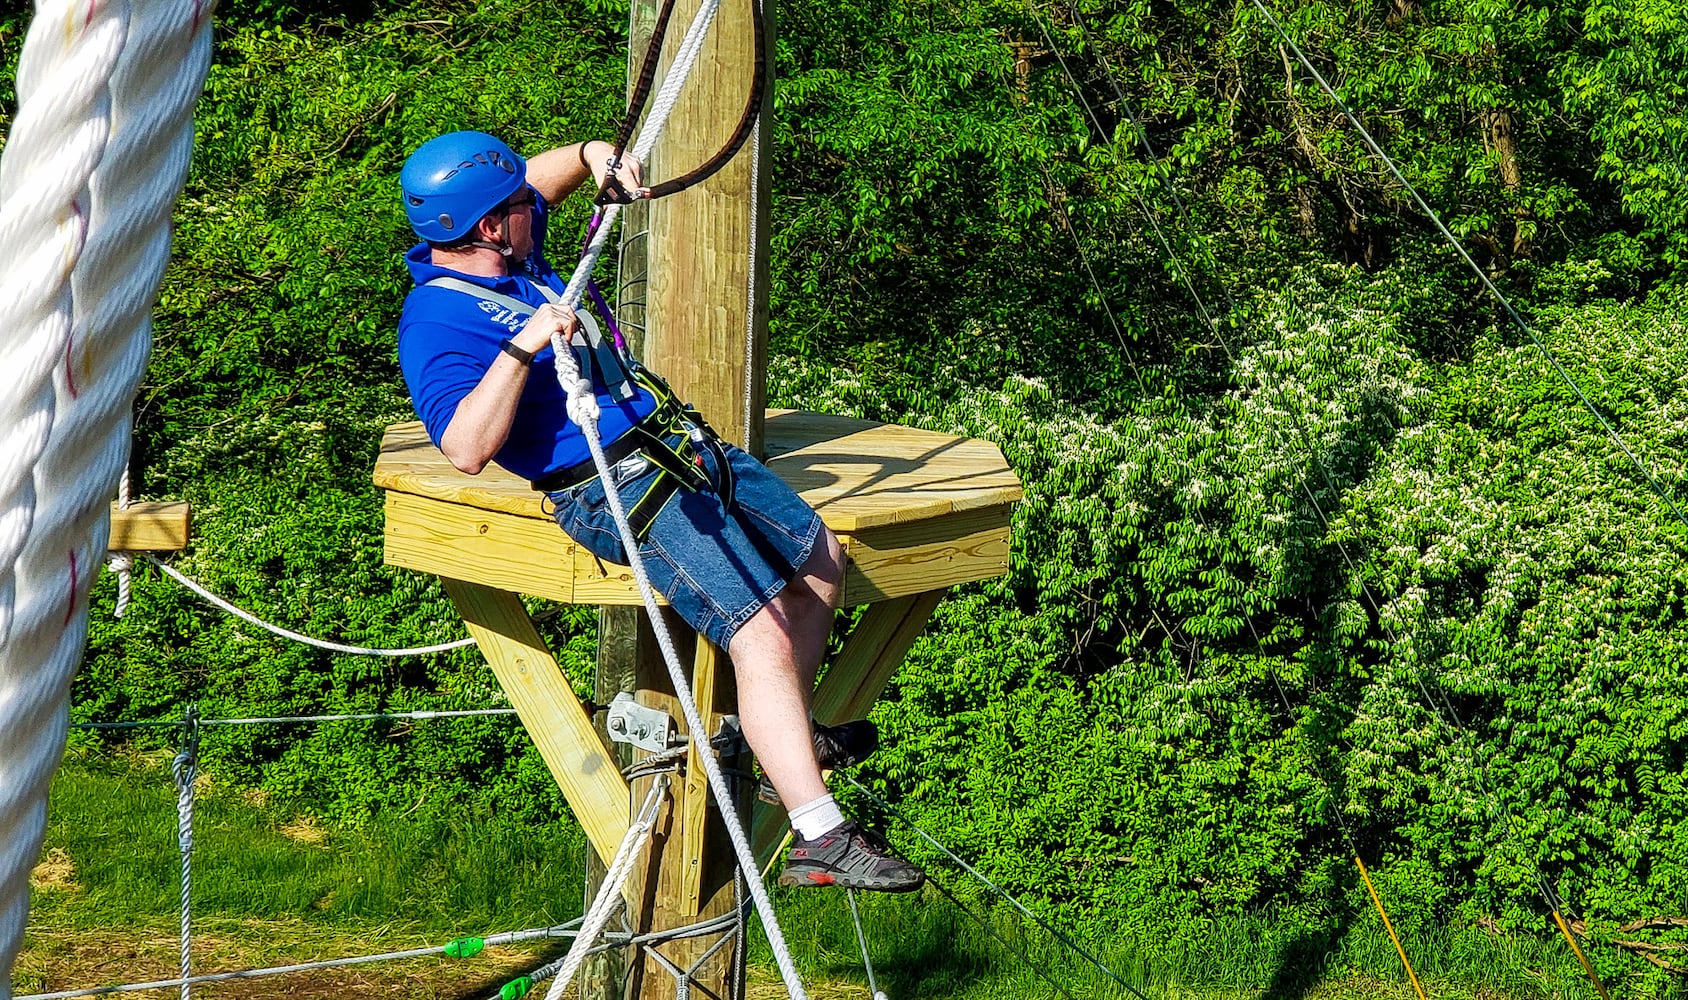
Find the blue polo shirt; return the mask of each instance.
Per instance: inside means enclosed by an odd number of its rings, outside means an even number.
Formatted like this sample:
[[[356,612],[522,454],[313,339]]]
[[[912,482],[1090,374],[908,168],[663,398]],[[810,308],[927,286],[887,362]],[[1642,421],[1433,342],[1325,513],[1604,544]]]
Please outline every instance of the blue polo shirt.
[[[481,300],[456,289],[425,286],[433,277],[448,275],[537,307],[548,301],[535,283],[541,282],[560,294],[567,284],[542,256],[546,209],[541,199],[534,220],[535,248],[520,274],[492,278],[466,274],[434,265],[427,244],[416,245],[405,256],[415,286],[407,296],[399,323],[398,358],[416,411],[436,448],[460,403],[478,384],[500,353],[500,342],[518,332],[529,318],[491,300]],[[554,470],[588,461],[591,456],[581,431],[566,415],[566,395],[555,376],[554,351],[548,346],[533,357],[509,436],[493,461],[516,475],[533,481]],[[655,398],[642,388],[634,398],[617,402],[604,385],[596,385],[601,439],[608,445],[656,408]]]

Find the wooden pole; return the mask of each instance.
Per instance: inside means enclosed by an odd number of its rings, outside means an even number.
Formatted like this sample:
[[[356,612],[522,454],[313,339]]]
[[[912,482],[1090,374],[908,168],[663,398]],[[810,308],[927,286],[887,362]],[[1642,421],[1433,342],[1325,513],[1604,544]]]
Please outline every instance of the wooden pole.
[[[649,205],[647,327],[644,360],[702,413],[722,436],[760,455],[765,404],[768,215],[770,135],[764,113],[760,141],[749,143],[714,177],[686,191]],[[728,140],[742,113],[752,74],[754,53],[751,0],[723,0],[713,28],[646,175],[656,180],[676,175],[702,163]],[[677,0],[669,35],[676,39],[697,8],[697,0]],[[757,246],[751,244],[753,151],[760,154],[761,169],[756,170]],[[752,249],[759,263],[748,317]],[[763,110],[771,105],[772,82],[770,65]]]
[[[624,214],[619,313],[642,359],[699,409],[722,436],[761,455],[765,406],[769,170],[772,55],[758,137],[713,177],[682,193]],[[680,926],[732,911],[734,861],[719,811],[706,790],[698,760],[691,759],[685,781],[674,782],[675,798],[655,830],[646,867],[634,875],[632,926],[641,931]],[[753,73],[754,43],[751,0],[724,0],[692,74],[645,174],[650,183],[678,175],[705,161],[728,140],[743,110]],[[611,651],[632,648],[638,701],[668,712],[685,728],[665,667],[640,612],[605,611],[600,652],[601,676],[620,658]],[[694,647],[691,682],[710,736],[722,715],[736,712],[736,687],[725,655],[700,642]],[[630,955],[625,993],[614,993],[613,974],[599,980],[593,994],[667,1000],[676,994],[672,976],[641,955]],[[693,972],[693,983],[705,997],[743,998],[745,984],[732,947],[723,947]],[[630,81],[645,57],[658,2],[634,0],[630,26]],[[708,937],[667,943],[660,949],[669,963],[689,969],[716,941]],[[665,71],[699,0],[677,0],[661,65]],[[748,817],[749,788],[734,807]],[[723,765],[745,769],[749,762],[726,760]],[[634,786],[634,798],[642,797],[647,781]]]

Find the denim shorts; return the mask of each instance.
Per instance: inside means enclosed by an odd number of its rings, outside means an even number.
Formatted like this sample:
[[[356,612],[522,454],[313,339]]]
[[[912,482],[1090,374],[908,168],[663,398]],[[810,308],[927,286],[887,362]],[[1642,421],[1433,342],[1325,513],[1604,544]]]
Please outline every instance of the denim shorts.
[[[723,442],[722,448],[734,476],[733,504],[725,509],[715,491],[678,488],[653,521],[639,549],[652,585],[684,620],[724,651],[739,628],[772,600],[806,562],[821,534],[822,520],[811,507],[767,467],[737,447]],[[627,565],[628,560],[605,496],[601,478],[573,488],[548,494],[559,526],[576,542],[605,562]],[[636,456],[611,468],[625,510],[647,490],[660,471]],[[711,481],[720,481],[714,458],[704,450],[704,462]]]

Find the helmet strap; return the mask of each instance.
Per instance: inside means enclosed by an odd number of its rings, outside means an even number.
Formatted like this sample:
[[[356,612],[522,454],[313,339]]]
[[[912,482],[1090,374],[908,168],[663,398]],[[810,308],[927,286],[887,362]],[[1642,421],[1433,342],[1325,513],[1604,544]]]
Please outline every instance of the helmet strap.
[[[509,233],[509,225],[510,213],[507,209],[502,216],[500,224],[500,238],[503,245],[499,252],[507,261],[513,257],[514,250]]]

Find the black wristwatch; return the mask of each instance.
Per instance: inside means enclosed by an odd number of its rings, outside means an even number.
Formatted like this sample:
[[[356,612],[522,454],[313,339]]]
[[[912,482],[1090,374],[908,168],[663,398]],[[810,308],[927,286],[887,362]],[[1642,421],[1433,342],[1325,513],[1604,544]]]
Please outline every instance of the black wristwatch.
[[[535,357],[534,353],[526,351],[517,346],[509,339],[505,339],[500,342],[500,350],[525,365],[530,364]]]

